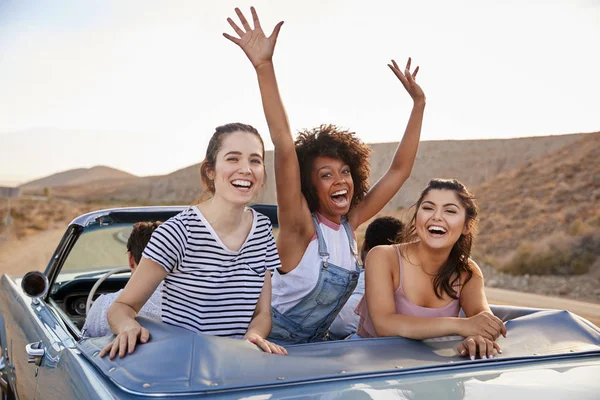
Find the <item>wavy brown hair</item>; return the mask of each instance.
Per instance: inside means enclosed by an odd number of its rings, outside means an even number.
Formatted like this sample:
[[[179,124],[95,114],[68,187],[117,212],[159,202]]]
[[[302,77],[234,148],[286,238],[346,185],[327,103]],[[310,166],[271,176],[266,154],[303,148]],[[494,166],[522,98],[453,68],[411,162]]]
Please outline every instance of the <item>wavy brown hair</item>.
[[[214,171],[216,163],[216,157],[222,145],[224,138],[229,134],[236,132],[245,132],[255,135],[260,141],[262,148],[262,154],[263,160],[265,151],[264,147],[264,143],[258,131],[250,125],[241,123],[229,123],[229,124],[218,126],[212,136],[207,147],[205,159],[201,162],[200,169],[201,179],[204,191],[197,201],[199,203],[208,199],[214,194],[215,190],[214,181],[209,178],[209,172]],[[264,180],[266,182],[266,170]]]
[[[478,273],[475,269],[469,262],[473,241],[477,232],[478,210],[473,194],[467,189],[465,185],[455,179],[433,179],[428,184],[421,194],[417,202],[413,205],[414,211],[410,221],[408,227],[398,239],[400,243],[412,242],[418,239],[415,226],[417,213],[426,195],[432,190],[449,190],[455,192],[458,198],[465,210],[465,223],[469,228],[469,233],[461,235],[457,242],[454,245],[446,261],[435,276],[433,283],[436,296],[441,300],[444,292],[453,299],[458,299],[456,287],[460,284],[460,277],[463,272],[467,272],[467,278],[463,285],[467,283],[472,277],[473,273]]]
[[[318,209],[318,198],[311,180],[311,174],[315,159],[320,156],[335,158],[341,160],[349,166],[354,186],[354,191],[350,207],[351,209],[362,200],[369,189],[368,181],[370,173],[369,157],[371,149],[358,138],[355,133],[330,124],[320,126],[312,129],[299,132],[295,145],[296,152],[300,168],[301,182],[301,190],[308,203],[309,209],[313,212]]]
[[[148,221],[146,222],[138,222],[134,225],[126,245],[127,251],[131,253],[136,264],[139,264],[141,260],[143,252],[154,231],[163,222],[157,221]]]

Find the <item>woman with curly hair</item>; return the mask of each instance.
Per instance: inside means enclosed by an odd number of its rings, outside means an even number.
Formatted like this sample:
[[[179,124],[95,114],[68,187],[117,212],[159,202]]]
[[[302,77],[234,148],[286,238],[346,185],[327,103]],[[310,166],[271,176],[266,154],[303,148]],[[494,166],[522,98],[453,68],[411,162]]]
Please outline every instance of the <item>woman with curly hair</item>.
[[[239,37],[223,34],[242,49],[253,65],[257,74],[264,110],[275,152],[275,174],[279,213],[279,232],[277,245],[282,265],[274,275],[272,304],[273,322],[270,340],[282,344],[306,343],[325,339],[331,324],[355,288],[361,271],[354,231],[376,214],[390,201],[410,175],[417,152],[425,103],[425,95],[415,80],[418,70],[410,71],[410,58],[403,73],[394,60],[389,66],[412,98],[414,106],[405,132],[388,172],[369,190],[369,147],[360,141],[354,133],[329,125],[302,132],[294,143],[285,110],[278,89],[272,58],[277,38],[283,22],[278,22],[269,38],[264,34],[255,10],[251,7],[254,29],[248,22],[240,10],[236,8],[242,29],[229,17],[229,23]]]
[[[456,180],[433,179],[429,182],[415,205],[410,223],[397,244],[377,246],[367,254],[365,271],[366,292],[357,309],[360,319],[357,332],[361,338],[389,336],[400,336],[413,339],[424,339],[458,334],[466,338],[458,348],[460,354],[475,358],[477,348],[481,358],[494,357],[494,351],[502,352],[495,340],[500,334],[506,335],[506,329],[501,320],[492,314],[485,297],[483,276],[477,264],[470,257],[472,244],[477,228],[478,210],[473,196],[464,185]],[[458,318],[461,307],[467,318]]]

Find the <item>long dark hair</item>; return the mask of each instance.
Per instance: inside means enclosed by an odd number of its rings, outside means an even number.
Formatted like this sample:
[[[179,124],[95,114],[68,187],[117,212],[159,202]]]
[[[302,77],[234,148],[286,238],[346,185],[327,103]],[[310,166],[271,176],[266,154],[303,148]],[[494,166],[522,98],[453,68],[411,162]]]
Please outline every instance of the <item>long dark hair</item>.
[[[413,205],[414,211],[408,227],[399,239],[400,243],[412,242],[418,239],[416,232],[416,221],[417,213],[422,203],[425,196],[432,190],[449,190],[455,192],[466,211],[465,223],[469,228],[468,234],[462,234],[458,240],[454,245],[446,261],[435,276],[433,282],[436,296],[441,300],[444,292],[453,299],[458,299],[456,287],[460,285],[460,277],[463,272],[467,272],[467,278],[464,283],[466,284],[471,278],[475,270],[469,263],[469,259],[474,238],[476,234],[477,226],[478,208],[474,201],[474,197],[468,190],[465,185],[455,179],[433,179],[428,184],[421,194],[416,204]]]
[[[206,151],[206,155],[200,166],[201,179],[204,191],[197,202],[199,203],[208,199],[214,194],[215,190],[214,181],[209,178],[209,172],[214,171],[216,163],[216,157],[222,145],[223,139],[229,134],[236,132],[246,132],[254,135],[259,139],[262,146],[262,155],[264,159],[264,143],[258,131],[250,125],[241,123],[230,123],[228,124],[217,127],[210,140]],[[265,180],[266,178],[266,171],[265,173]]]

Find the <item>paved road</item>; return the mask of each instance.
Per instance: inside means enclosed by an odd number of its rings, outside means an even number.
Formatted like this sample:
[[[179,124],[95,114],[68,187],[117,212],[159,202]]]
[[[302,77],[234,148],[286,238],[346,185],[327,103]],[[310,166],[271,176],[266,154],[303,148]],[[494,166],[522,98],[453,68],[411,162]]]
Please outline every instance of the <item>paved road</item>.
[[[487,298],[490,304],[497,304],[539,308],[543,308],[562,309],[570,311],[583,317],[600,327],[600,304],[590,303],[567,299],[513,291],[509,290],[489,287],[485,289]]]

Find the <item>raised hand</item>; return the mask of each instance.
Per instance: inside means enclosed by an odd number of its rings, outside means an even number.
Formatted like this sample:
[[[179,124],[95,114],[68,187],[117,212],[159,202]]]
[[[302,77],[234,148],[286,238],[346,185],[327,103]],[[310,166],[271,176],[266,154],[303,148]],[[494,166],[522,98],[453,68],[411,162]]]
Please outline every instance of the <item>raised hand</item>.
[[[242,29],[230,18],[226,19],[239,37],[235,37],[226,33],[222,33],[225,37],[237,45],[242,49],[256,69],[263,64],[271,62],[278,35],[281,27],[284,21],[279,22],[274,28],[270,36],[266,37],[262,29],[258,16],[254,7],[251,7],[251,13],[253,18],[254,30],[250,25],[239,8],[235,8],[236,15],[237,14],[244,29]]]
[[[401,82],[415,103],[418,102],[425,102],[425,95],[423,91],[419,85],[415,81],[419,69],[418,65],[415,69],[411,74],[411,58],[409,57],[405,68],[403,73],[399,67],[395,60],[391,60],[392,64],[388,64],[389,67]]]

